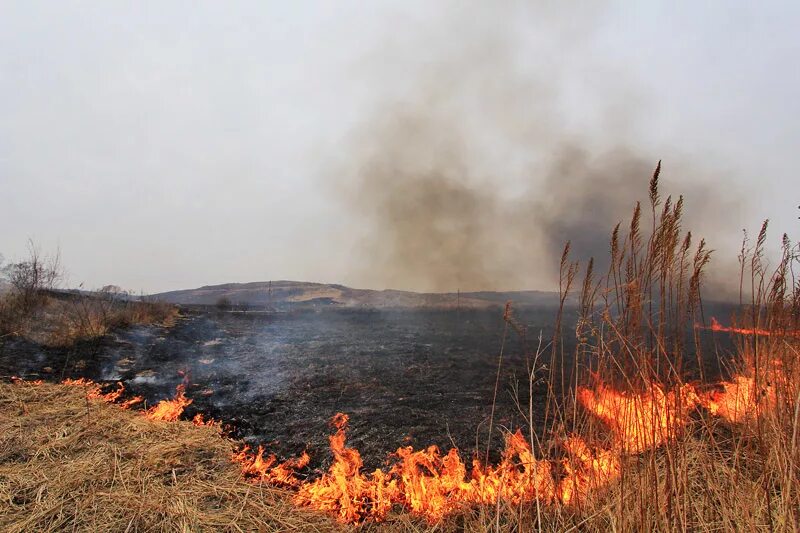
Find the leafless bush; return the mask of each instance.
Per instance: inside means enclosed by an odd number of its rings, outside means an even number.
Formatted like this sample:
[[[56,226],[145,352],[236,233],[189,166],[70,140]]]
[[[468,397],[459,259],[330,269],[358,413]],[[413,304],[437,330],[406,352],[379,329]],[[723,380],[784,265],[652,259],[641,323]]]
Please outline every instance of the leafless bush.
[[[19,309],[24,313],[30,313],[41,303],[44,291],[56,288],[62,276],[59,252],[51,256],[43,256],[33,241],[28,242],[28,256],[26,260],[10,264],[3,268],[3,273],[10,284]]]
[[[47,296],[47,291],[56,288],[62,276],[59,252],[51,256],[44,256],[33,242],[29,240],[28,247],[28,256],[25,260],[8,264],[0,268],[0,275],[8,284],[10,289],[7,293],[0,295],[0,335],[6,335],[19,333],[36,312],[45,303]]]

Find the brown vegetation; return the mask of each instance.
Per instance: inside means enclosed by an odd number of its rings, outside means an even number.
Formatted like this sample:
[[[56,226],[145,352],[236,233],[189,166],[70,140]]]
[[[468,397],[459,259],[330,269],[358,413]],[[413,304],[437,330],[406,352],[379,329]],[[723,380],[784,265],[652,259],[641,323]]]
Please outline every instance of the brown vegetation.
[[[84,388],[64,385],[1,384],[0,389],[0,530],[8,532],[49,531],[267,531],[308,530],[328,522],[325,518],[297,511],[281,490],[241,483],[239,470],[230,461],[231,443],[219,435],[215,428],[194,426],[189,422],[168,423],[151,421],[137,412],[124,410],[97,400],[86,400]]]
[[[59,255],[43,257],[33,243],[29,243],[29,257],[24,261],[8,265],[1,270],[8,280],[9,290],[0,294],[0,337],[19,336],[46,346],[66,347],[81,341],[100,338],[115,329],[138,324],[156,324],[171,325],[179,313],[176,307],[165,303],[132,298],[115,287],[109,286],[98,292],[56,291],[61,274]]]

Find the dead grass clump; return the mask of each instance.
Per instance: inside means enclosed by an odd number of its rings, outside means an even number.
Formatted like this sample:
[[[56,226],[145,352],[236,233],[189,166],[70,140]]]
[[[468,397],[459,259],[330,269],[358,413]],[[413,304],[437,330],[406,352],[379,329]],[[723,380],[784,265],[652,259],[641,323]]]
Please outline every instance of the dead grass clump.
[[[37,386],[0,384],[0,530],[7,532],[50,531],[331,531],[339,528],[325,517],[296,510],[284,491],[245,482],[230,459],[233,444],[212,428],[194,426],[190,422],[162,423],[150,421],[137,412],[86,399],[82,388],[45,384]]]

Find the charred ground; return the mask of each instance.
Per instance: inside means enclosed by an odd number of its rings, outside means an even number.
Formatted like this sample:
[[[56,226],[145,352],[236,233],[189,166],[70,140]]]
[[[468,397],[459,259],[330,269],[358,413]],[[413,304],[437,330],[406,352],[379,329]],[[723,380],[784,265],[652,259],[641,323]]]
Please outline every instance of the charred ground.
[[[264,443],[279,455],[293,456],[307,448],[313,459],[312,466],[320,466],[328,456],[328,421],[337,411],[351,414],[350,442],[362,452],[367,468],[381,466],[388,452],[406,444],[419,448],[434,444],[446,449],[454,445],[465,451],[485,446],[488,419],[491,414],[498,360],[502,346],[503,357],[493,426],[514,429],[523,424],[514,402],[513,384],[526,379],[526,358],[541,331],[545,340],[553,336],[553,310],[550,306],[524,307],[515,311],[516,320],[528,329],[527,343],[509,327],[503,344],[504,324],[502,307],[463,310],[399,309],[297,309],[289,312],[223,311],[208,306],[182,307],[182,316],[173,327],[139,326],[115,332],[98,341],[80,344],[68,350],[47,348],[19,339],[6,340],[0,348],[0,375],[57,381],[67,377],[86,377],[99,381],[122,381],[131,393],[145,396],[149,405],[173,395],[176,386],[187,378],[187,395],[194,400],[186,415],[200,412],[233,425],[235,435],[253,443]],[[535,390],[534,404],[543,408],[547,392],[542,384]],[[527,382],[516,398],[527,406]],[[565,344],[568,354],[574,348]]]

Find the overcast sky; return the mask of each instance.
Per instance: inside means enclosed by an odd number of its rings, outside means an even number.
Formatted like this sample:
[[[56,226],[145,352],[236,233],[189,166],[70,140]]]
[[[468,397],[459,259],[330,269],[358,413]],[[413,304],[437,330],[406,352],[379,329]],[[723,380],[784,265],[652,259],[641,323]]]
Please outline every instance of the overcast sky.
[[[798,238],[800,118],[800,2],[685,2],[549,3],[388,1],[288,2],[49,2],[0,0],[0,252],[8,259],[23,257],[28,237],[46,251],[60,248],[70,285],[97,287],[109,284],[150,292],[227,282],[287,279],[344,283],[355,286],[429,288],[414,277],[364,276],[362,247],[372,221],[342,199],[339,181],[356,157],[354,146],[383,110],[416,94],[420,76],[456,67],[464,71],[448,78],[458,96],[466,85],[488,81],[470,76],[472,69],[483,72],[496,57],[480,53],[487,43],[501,41],[513,50],[516,87],[520,76],[547,80],[546,88],[530,92],[531,105],[553,107],[547,122],[580,137],[597,152],[610,137],[653,163],[664,158],[664,181],[688,182],[714,175],[708,186],[719,189],[730,234],[711,244],[735,260],[735,243],[744,227],[756,232],[762,219],[771,218],[773,241],[784,231]],[[511,144],[472,135],[466,142],[482,175],[491,175],[490,161],[522,158]],[[519,187],[535,188],[540,176],[508,166],[498,184],[500,195],[513,196]],[[549,289],[552,281],[534,264],[529,277],[515,278],[513,288],[500,279],[494,288]],[[513,117],[533,117],[518,90],[502,112]],[[526,140],[530,152],[551,150],[542,130]],[[679,176],[673,157],[705,168],[695,176]],[[494,96],[511,81],[494,74],[485,90]],[[474,112],[474,130],[481,130],[484,111]],[[468,105],[481,108],[479,97]]]

